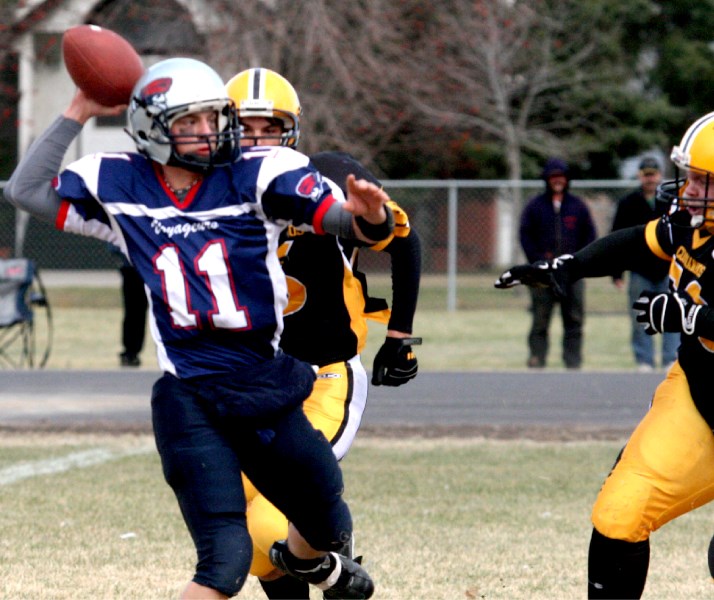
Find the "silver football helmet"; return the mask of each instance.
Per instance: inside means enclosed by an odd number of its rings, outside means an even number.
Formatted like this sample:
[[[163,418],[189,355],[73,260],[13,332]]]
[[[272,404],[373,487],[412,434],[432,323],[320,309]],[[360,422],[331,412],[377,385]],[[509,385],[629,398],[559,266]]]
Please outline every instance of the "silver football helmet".
[[[234,104],[227,94],[221,78],[211,67],[200,61],[188,58],[172,58],[157,63],[150,67],[135,84],[129,106],[129,134],[135,142],[138,151],[161,164],[173,165],[196,171],[204,171],[216,166],[225,166],[238,160],[240,156],[240,146],[239,142],[240,128]],[[213,149],[208,157],[177,153],[175,147],[178,138],[170,133],[171,126],[177,119],[193,113],[214,109],[218,116],[217,133],[199,136],[212,144]]]

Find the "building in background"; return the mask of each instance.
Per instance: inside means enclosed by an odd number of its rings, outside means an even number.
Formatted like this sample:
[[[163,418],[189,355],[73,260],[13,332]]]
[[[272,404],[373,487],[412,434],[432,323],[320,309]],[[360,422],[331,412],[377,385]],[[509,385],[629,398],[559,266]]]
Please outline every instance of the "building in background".
[[[5,142],[14,143],[17,157],[21,157],[32,142],[64,109],[75,88],[63,64],[61,49],[63,32],[74,25],[95,24],[114,30],[132,43],[148,66],[168,56],[180,55],[202,58],[206,40],[220,24],[220,19],[199,0],[154,0],[150,3],[124,0],[27,0],[19,4],[15,17],[15,28],[20,32],[7,59],[7,71],[14,74],[17,93],[4,110],[16,116],[15,137],[6,131]],[[134,144],[124,130],[126,119],[120,118],[90,120],[66,154],[66,162],[95,151],[134,149]],[[0,215],[0,223],[9,224],[14,220],[14,227],[5,227],[0,239],[0,253],[31,257],[36,254],[33,245],[37,238],[31,230],[39,225],[31,223],[23,213],[7,215],[8,207],[3,205]],[[67,243],[58,237],[51,254],[61,260]],[[48,243],[52,243],[53,234],[45,232],[43,236]],[[106,253],[94,252],[99,257]]]

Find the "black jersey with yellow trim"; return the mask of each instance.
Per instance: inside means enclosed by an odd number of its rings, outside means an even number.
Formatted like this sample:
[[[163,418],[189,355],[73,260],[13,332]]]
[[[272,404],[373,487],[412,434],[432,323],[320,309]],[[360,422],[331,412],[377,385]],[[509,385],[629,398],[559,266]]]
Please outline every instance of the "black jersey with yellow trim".
[[[673,224],[671,219],[666,217],[648,225],[646,232],[647,244],[656,255],[661,252],[672,257],[669,272],[670,288],[680,294],[687,294],[696,304],[714,305],[714,236],[703,228],[684,227]],[[687,377],[695,404],[710,426],[714,427],[714,400],[710,380],[711,374],[714,369],[714,340],[694,335],[682,335],[678,356],[680,364]]]
[[[288,305],[284,313],[284,328],[281,340],[281,346],[285,352],[312,364],[323,365],[347,360],[360,352],[366,343],[367,327],[364,314],[365,296],[361,280],[351,270],[359,247],[353,242],[330,236],[319,236],[288,227],[278,252],[287,278],[289,297]]]
[[[569,280],[584,277],[599,277],[635,269],[642,259],[651,260],[652,255],[669,261],[669,285],[671,291],[689,295],[695,303],[714,305],[714,237],[708,231],[680,225],[690,220],[683,210],[673,215],[667,215],[646,224],[616,231],[593,242],[575,254],[573,260],[564,263]],[[714,341],[695,335],[682,335],[678,355],[679,362],[687,377],[693,399],[698,409],[709,425],[714,429],[714,399],[710,385],[710,375],[714,368]]]
[[[288,283],[289,301],[284,316],[284,329],[280,345],[286,353],[319,366],[347,360],[362,352],[366,342],[368,318],[387,324],[393,316],[386,301],[368,296],[366,276],[357,269],[359,252],[365,245],[359,241],[308,234],[290,227],[282,233],[279,254]],[[394,253],[405,274],[404,280],[393,280],[394,301],[399,300],[400,309],[397,313],[399,326],[410,332],[416,300],[404,302],[402,296],[415,296],[414,286],[418,292],[419,258],[411,255],[418,251],[418,240],[411,230],[407,213],[391,199],[388,203],[394,216],[395,224],[394,232],[387,239],[368,247],[373,250],[390,252],[394,268]],[[380,181],[348,153],[330,151],[313,155],[309,158],[322,174],[345,191],[347,174],[381,185]],[[398,244],[394,242],[410,239],[410,243]]]
[[[368,331],[367,318],[386,324],[390,320],[391,312],[386,300],[369,297],[365,275],[356,268],[360,249],[366,247],[358,241],[307,233],[289,226],[281,236],[281,242],[278,252],[286,277],[289,296],[288,304],[284,312],[284,328],[281,339],[281,346],[284,351],[300,359],[320,366],[347,360],[363,351]],[[385,248],[367,247],[373,250],[390,250],[389,243]],[[400,230],[409,233],[407,220]]]

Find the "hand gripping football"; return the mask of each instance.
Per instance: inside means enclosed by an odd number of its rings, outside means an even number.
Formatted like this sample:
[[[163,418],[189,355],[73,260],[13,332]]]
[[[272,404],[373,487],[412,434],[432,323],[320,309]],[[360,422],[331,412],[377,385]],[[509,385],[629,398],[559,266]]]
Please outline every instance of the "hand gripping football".
[[[66,30],[62,40],[62,48],[65,66],[73,81],[87,96],[105,106],[113,106],[129,102],[134,85],[143,73],[144,67],[139,55],[128,41],[113,31],[94,25],[79,25]]]

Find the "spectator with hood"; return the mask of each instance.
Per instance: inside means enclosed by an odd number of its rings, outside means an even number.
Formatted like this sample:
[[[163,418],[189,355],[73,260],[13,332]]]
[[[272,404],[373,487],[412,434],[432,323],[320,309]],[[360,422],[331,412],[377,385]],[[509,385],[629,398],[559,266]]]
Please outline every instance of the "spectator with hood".
[[[584,201],[569,191],[570,176],[567,163],[560,158],[549,158],[542,171],[545,190],[528,201],[522,213],[519,232],[520,242],[528,262],[549,261],[564,254],[572,254],[596,239],[596,231],[590,211]],[[545,368],[549,346],[549,328],[554,307],[559,303],[563,326],[563,347],[562,356],[565,367],[569,369],[580,369],[582,361],[585,283],[581,280],[567,285],[563,289],[539,288],[529,288],[531,300],[532,325],[528,336],[529,356],[527,363],[528,368]]]

